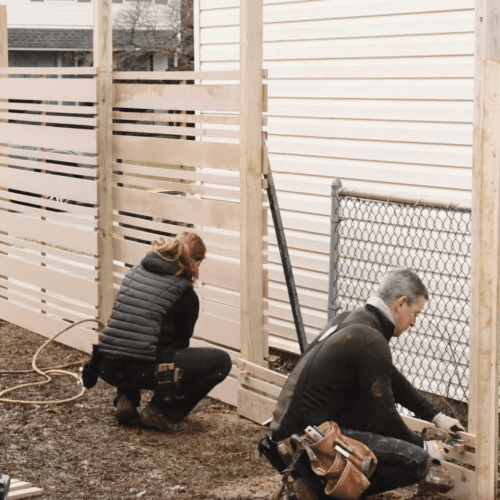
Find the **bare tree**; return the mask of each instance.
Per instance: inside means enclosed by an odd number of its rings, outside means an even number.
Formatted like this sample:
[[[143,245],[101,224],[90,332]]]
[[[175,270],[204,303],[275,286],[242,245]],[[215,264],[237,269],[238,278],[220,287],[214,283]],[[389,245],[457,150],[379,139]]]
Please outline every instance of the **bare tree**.
[[[152,0],[134,0],[124,4],[114,19],[114,58],[118,69],[152,69],[153,61],[160,65],[161,69],[194,70],[193,19],[193,0],[170,0],[159,3]]]

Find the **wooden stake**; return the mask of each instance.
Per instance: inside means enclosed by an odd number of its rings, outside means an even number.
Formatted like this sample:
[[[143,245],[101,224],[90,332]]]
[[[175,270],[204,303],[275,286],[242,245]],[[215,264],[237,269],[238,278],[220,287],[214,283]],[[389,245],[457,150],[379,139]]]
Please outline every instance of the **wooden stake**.
[[[263,309],[264,287],[263,258],[262,147],[262,115],[263,105],[262,74],[263,52],[262,41],[263,19],[263,0],[241,0],[240,5],[240,156],[241,200],[242,208],[241,227],[241,355],[244,360],[263,365],[266,354],[266,344],[263,327],[264,318]]]
[[[94,50],[93,55],[94,65],[97,69],[98,121],[98,131],[97,138],[98,144],[99,180],[98,190],[99,224],[100,295],[99,306],[99,320],[105,325],[112,311],[114,298],[113,291],[113,263],[112,206],[112,123],[113,85],[112,72],[113,68],[112,53],[112,19],[111,0],[94,0]]]

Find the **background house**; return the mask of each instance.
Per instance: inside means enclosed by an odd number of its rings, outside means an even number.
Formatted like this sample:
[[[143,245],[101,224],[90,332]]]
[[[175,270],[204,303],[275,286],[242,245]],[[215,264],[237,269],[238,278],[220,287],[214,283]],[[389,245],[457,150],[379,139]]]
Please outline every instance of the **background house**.
[[[348,188],[376,191],[387,196],[397,194],[419,199],[442,199],[470,204],[472,166],[475,0],[441,0],[410,2],[399,0],[302,0],[283,2],[264,0],[264,68],[268,70],[267,144],[307,332],[312,336],[325,324],[327,305],[331,195],[331,181],[338,176]],[[239,68],[239,0],[195,0],[195,49],[197,70],[234,70]],[[269,345],[297,352],[298,346],[273,228],[269,227]]]
[[[84,66],[91,65],[93,40],[93,3],[89,0],[5,0],[8,12],[9,66],[14,67],[26,66],[53,67]],[[184,0],[113,0],[114,38],[113,42],[116,66],[121,69],[151,70],[164,71],[176,66],[189,66],[192,62],[192,11],[187,7],[193,2]]]

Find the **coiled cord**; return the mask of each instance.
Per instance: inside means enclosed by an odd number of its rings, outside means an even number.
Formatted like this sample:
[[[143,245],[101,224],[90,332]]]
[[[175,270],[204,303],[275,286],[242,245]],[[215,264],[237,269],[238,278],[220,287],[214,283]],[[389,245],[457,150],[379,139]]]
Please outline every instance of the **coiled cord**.
[[[36,360],[41,351],[51,342],[59,336],[74,327],[85,322],[93,322],[97,323],[101,326],[100,322],[94,318],[87,318],[74,323],[66,327],[58,332],[50,338],[38,349],[33,357],[31,370],[0,370],[0,375],[7,374],[26,374],[35,372],[44,377],[45,380],[38,382],[32,382],[19,385],[5,389],[0,392],[0,402],[18,404],[61,404],[73,401],[83,396],[86,391],[82,381],[81,374],[77,374],[62,369],[71,366],[82,364],[82,362],[74,362],[63,365],[52,367],[48,367],[41,369],[36,366]],[[47,384],[52,380],[53,376],[69,376],[75,378],[77,386],[81,386],[80,392],[75,396],[63,400],[45,401],[14,400],[3,398],[4,395],[18,390],[25,387],[34,386],[41,386]]]

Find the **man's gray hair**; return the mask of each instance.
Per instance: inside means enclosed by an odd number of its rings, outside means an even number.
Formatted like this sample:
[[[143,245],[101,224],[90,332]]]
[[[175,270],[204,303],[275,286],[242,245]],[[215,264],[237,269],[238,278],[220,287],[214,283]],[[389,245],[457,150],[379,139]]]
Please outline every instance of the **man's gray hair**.
[[[401,268],[391,270],[385,274],[381,281],[375,294],[383,300],[387,305],[391,305],[394,301],[403,296],[406,296],[408,300],[408,305],[411,305],[423,296],[427,301],[429,298],[427,289],[416,273],[409,269]]]

